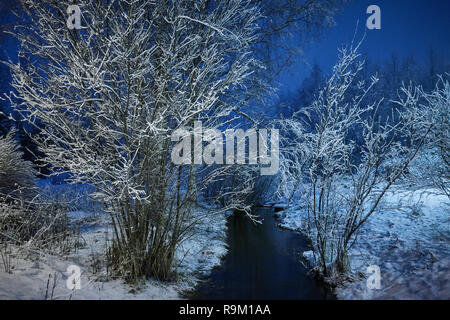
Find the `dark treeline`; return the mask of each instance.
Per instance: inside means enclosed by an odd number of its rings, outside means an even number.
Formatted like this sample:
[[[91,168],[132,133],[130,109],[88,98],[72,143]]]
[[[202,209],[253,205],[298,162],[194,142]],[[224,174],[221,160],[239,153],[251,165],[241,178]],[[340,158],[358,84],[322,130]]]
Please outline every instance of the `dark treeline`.
[[[430,48],[426,57],[419,58],[412,54],[402,57],[392,54],[389,60],[378,62],[372,61],[367,54],[363,55],[365,62],[365,66],[363,71],[359,76],[359,80],[369,82],[370,78],[375,75],[380,79],[373,91],[374,98],[380,97],[385,97],[379,112],[385,115],[390,115],[392,108],[392,100],[397,100],[398,89],[404,84],[420,85],[427,91],[433,89],[438,79],[438,75],[444,75],[450,72],[450,65],[448,57],[444,56]],[[281,96],[275,111],[278,115],[285,117],[289,117],[295,112],[302,108],[310,105],[327,79],[327,71],[322,70],[317,63],[312,66],[310,74],[302,82],[300,87],[296,92],[287,94]]]

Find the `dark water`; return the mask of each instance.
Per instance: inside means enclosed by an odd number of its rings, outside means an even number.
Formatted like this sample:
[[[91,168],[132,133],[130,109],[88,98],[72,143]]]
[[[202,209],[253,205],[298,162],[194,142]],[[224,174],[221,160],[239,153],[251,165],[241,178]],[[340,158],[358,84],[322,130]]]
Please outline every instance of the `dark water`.
[[[228,221],[228,235],[229,251],[222,265],[213,271],[210,277],[200,284],[195,292],[189,295],[189,299],[335,299],[332,295],[328,293],[314,281],[300,262],[300,253],[308,249],[308,244],[305,238],[299,234],[278,228],[272,210],[265,207],[254,212],[264,219],[263,225],[256,225],[243,215],[232,215]]]

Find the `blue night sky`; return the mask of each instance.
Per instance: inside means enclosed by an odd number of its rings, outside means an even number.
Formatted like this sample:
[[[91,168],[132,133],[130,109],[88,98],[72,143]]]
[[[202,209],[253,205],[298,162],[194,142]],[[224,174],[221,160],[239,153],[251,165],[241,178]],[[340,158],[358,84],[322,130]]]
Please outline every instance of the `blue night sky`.
[[[308,75],[312,64],[317,63],[326,73],[330,72],[336,60],[337,54],[337,48],[350,44],[353,38],[358,20],[359,22],[357,40],[361,38],[366,30],[366,36],[360,52],[366,53],[372,61],[379,62],[387,59],[393,54],[401,57],[413,54],[418,62],[424,61],[431,48],[442,57],[450,57],[450,20],[448,16],[450,12],[450,0],[350,0],[339,14],[335,17],[336,25],[325,31],[321,37],[312,43],[305,46],[302,61],[293,66],[289,72],[284,73],[280,80],[283,85],[281,92],[295,90],[301,85],[301,80]],[[381,10],[381,30],[367,30],[366,21],[369,16],[366,12],[367,6],[377,4]]]

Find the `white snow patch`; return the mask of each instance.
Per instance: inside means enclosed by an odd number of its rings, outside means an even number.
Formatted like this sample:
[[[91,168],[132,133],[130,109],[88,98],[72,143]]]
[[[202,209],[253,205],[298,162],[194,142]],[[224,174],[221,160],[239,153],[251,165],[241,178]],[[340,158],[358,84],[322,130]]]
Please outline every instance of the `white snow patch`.
[[[82,235],[86,243],[85,247],[65,257],[40,253],[40,255],[29,254],[24,258],[24,252],[17,248],[13,249],[12,263],[13,267],[12,273],[6,273],[1,265],[0,272],[0,299],[40,300],[44,299],[65,300],[69,299],[78,300],[98,300],[149,299],[179,299],[178,287],[174,284],[168,284],[155,281],[149,281],[138,290],[134,292],[133,288],[119,279],[104,281],[101,274],[95,274],[91,272],[90,265],[103,247],[105,238],[110,232],[107,227],[103,226],[98,228],[92,228]],[[81,290],[70,290],[67,284],[69,274],[66,269],[73,264],[81,268]]]
[[[192,290],[200,279],[206,277],[211,271],[215,267],[220,265],[223,257],[228,253],[226,241],[226,215],[230,213],[220,214],[207,214],[208,209],[197,208],[196,213],[205,215],[194,228],[192,236],[181,243],[177,249],[175,257],[178,271],[181,277],[182,281],[183,290]]]
[[[314,265],[315,262],[314,255],[313,251],[310,250],[308,251],[303,252],[303,258],[307,261],[310,266]]]
[[[449,202],[446,196],[434,194],[431,189],[427,192],[411,191],[396,188],[391,190],[385,197],[382,211],[372,215],[361,229],[356,245],[350,250],[351,267],[354,280],[346,283],[336,289],[338,299],[450,299],[450,246],[450,219]],[[280,226],[301,232],[305,219],[306,212],[298,207],[286,210],[279,214]],[[379,265],[381,273],[381,290],[368,290],[366,283],[369,276],[366,269],[371,265]],[[313,252],[304,252],[304,257],[309,261]]]
[[[120,279],[113,279],[103,270],[94,273],[92,269],[97,259],[104,254],[107,244],[112,238],[112,230],[109,224],[108,216],[102,213],[82,210],[74,210],[67,213],[74,223],[81,224],[79,241],[84,245],[66,257],[46,254],[31,254],[19,248],[12,248],[11,258],[13,267],[12,273],[6,273],[0,259],[0,299],[45,299],[47,294],[47,299],[88,299],[92,300],[103,299],[180,299],[183,292],[194,288],[199,278],[207,276],[213,268],[221,263],[221,258],[227,253],[226,240],[226,216],[229,212],[218,214],[207,214],[213,209],[203,206],[196,209],[194,214],[204,216],[194,228],[193,235],[180,244],[176,251],[175,262],[179,276],[177,281],[170,283],[151,280],[140,286],[138,290],[126,284]],[[82,272],[81,283],[81,289],[72,291],[67,288],[66,281],[69,275],[66,271],[70,265],[80,266]],[[67,185],[55,186],[45,183],[44,188],[51,193],[56,189],[69,190],[70,195],[78,196],[80,187],[76,186],[72,189]],[[89,202],[80,198],[81,203],[88,206]],[[47,291],[47,282],[49,287]]]

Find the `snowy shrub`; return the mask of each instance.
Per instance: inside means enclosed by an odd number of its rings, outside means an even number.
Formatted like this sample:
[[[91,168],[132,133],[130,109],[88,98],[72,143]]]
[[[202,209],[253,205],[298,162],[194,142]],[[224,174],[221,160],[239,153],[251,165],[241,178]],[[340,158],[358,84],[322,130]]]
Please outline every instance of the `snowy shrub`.
[[[411,162],[422,148],[431,128],[428,124],[421,130],[409,136],[408,129],[417,125],[420,117],[409,110],[403,111],[393,110],[392,116],[384,120],[379,117],[378,108],[382,100],[373,98],[371,94],[378,80],[375,76],[367,83],[355,80],[363,68],[364,62],[359,60],[358,47],[341,50],[338,62],[333,69],[333,73],[310,107],[301,109],[290,118],[279,121],[283,134],[283,143],[280,176],[280,193],[291,200],[293,194],[300,194],[305,208],[306,232],[312,241],[315,263],[318,273],[330,281],[335,281],[349,270],[348,252],[358,238],[358,232],[367,219],[377,211],[384,196],[398,178],[406,172]],[[360,135],[359,142],[354,141],[355,131]]]
[[[429,93],[424,91],[423,87],[404,86],[401,90],[401,99],[398,103],[407,110],[411,116],[419,119],[409,130],[409,135],[417,135],[417,132],[422,132],[429,128],[430,132],[424,144],[426,150],[418,157],[413,161],[409,178],[415,188],[427,189],[431,188],[440,193],[445,195],[450,198],[450,83],[448,78],[440,77],[433,91]]]
[[[23,153],[20,149],[19,145],[14,138],[14,131],[12,131],[4,137],[0,137],[0,194],[9,198],[22,198],[31,194],[35,184],[35,172],[32,163],[23,159]]]
[[[4,198],[0,197],[0,243],[7,243],[33,250],[48,250],[54,254],[58,249],[62,253],[68,253],[73,247],[74,236],[74,231],[71,227],[64,207],[57,203],[46,203],[42,201],[37,202],[36,198],[31,202],[16,200],[6,202]]]
[[[5,244],[24,245],[28,248],[42,249],[63,248],[71,233],[64,207],[55,202],[48,202],[36,192],[35,173],[32,163],[23,159],[23,154],[14,138],[15,131],[12,131],[0,139],[0,243]],[[70,246],[65,246],[63,251],[67,250]]]
[[[192,132],[195,121],[202,121],[203,128],[214,128],[225,125],[239,113],[239,108],[267,86],[255,76],[263,65],[250,53],[257,40],[258,21],[262,16],[256,3],[244,0],[194,1],[112,0],[107,7],[100,1],[86,1],[83,5],[82,30],[68,30],[64,15],[53,14],[66,11],[66,2],[22,0],[23,4],[32,22],[17,30],[23,53],[20,63],[10,65],[17,96],[11,97],[14,109],[27,120],[41,129],[40,134],[33,137],[44,157],[41,161],[51,164],[55,170],[72,173],[66,182],[88,184],[96,189],[91,195],[103,203],[111,217],[115,238],[109,252],[112,270],[134,282],[149,276],[168,280],[172,274],[175,249],[195,225],[193,209],[199,193],[236,166],[199,166],[174,164],[171,160],[171,133],[180,127]],[[217,202],[226,197],[222,211],[239,208],[249,210],[244,200],[251,189],[253,178],[240,167],[244,182],[236,190],[224,189],[217,193]],[[41,63],[39,69],[32,66],[37,57]]]

